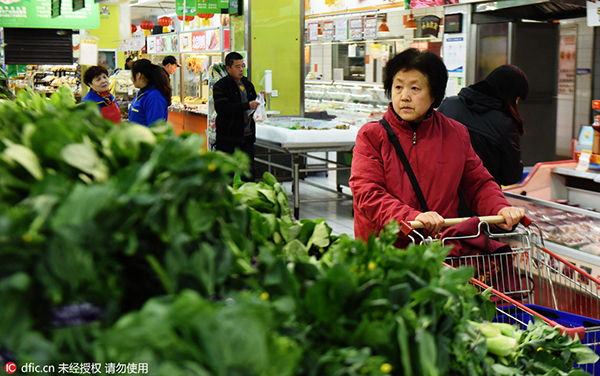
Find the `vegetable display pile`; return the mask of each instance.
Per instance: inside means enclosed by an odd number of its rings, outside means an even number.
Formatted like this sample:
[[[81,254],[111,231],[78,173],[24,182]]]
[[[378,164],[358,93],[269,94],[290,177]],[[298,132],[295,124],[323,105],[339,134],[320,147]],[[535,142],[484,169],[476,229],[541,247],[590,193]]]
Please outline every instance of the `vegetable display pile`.
[[[197,135],[176,136],[168,123],[150,128],[133,125],[116,126],[102,118],[95,103],[75,105],[71,92],[61,91],[48,100],[30,91],[22,91],[15,102],[0,101],[0,295],[2,318],[0,322],[0,356],[6,360],[44,364],[99,362],[147,362],[155,375],[454,375],[578,375],[586,373],[572,368],[573,363],[595,362],[599,358],[587,347],[540,323],[531,323],[527,331],[499,324],[489,324],[496,312],[492,302],[467,282],[474,272],[468,268],[452,269],[441,266],[448,251],[438,246],[413,246],[405,250],[393,248],[399,227],[392,223],[377,237],[365,242],[343,235],[334,237],[324,219],[293,221],[285,191],[272,175],[265,173],[263,183],[244,183],[230,176],[247,173],[249,161],[241,151],[233,155],[203,151],[204,139]]]

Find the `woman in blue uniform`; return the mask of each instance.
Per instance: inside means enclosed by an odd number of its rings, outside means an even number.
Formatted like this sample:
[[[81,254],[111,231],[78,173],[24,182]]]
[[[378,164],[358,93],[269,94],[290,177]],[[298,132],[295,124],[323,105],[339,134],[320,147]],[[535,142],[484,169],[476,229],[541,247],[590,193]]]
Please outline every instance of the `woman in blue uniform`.
[[[171,103],[171,88],[169,79],[165,70],[161,67],[152,63],[146,59],[140,59],[133,63],[131,71],[132,73],[132,81],[135,87],[140,89],[133,101],[129,110],[129,121],[143,125],[148,126],[159,120],[167,121],[168,113],[168,107]]]
[[[90,90],[82,100],[82,102],[87,101],[91,101],[97,103],[100,108],[103,117],[112,121],[118,124],[121,123],[121,116],[119,107],[110,91],[110,83],[107,70],[101,66],[92,66],[85,71],[83,78],[84,83],[89,86]]]

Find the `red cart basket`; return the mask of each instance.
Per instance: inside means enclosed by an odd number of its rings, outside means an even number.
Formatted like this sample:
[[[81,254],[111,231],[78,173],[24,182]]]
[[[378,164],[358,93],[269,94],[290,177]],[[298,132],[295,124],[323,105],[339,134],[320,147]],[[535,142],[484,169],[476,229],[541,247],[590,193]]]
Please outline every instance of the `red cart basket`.
[[[497,314],[494,321],[520,325],[523,330],[535,315],[551,326],[557,326],[572,336],[578,335],[581,341],[600,355],[600,281],[584,270],[545,248],[541,229],[527,218],[521,221],[521,225],[514,232],[494,234],[490,230],[489,223],[501,223],[505,220],[500,216],[480,217],[475,233],[438,239],[425,238],[415,229],[424,227],[420,222],[401,222],[401,231],[418,244],[425,244],[435,241],[441,241],[443,246],[456,241],[468,241],[480,237],[499,241],[508,245],[499,252],[448,257],[446,263],[448,267],[473,266],[475,274],[471,281],[481,291],[491,289],[492,299],[496,303]],[[600,376],[600,364],[583,364],[581,368],[596,376]],[[445,220],[445,226],[451,226],[469,220],[469,217]]]

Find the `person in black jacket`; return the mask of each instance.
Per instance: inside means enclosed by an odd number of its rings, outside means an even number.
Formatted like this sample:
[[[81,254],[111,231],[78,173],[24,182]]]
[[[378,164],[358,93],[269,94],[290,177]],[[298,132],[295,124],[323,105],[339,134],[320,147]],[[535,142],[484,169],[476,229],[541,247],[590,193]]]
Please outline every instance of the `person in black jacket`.
[[[472,146],[481,159],[484,165],[499,185],[509,185],[522,180],[523,164],[521,160],[520,137],[525,134],[522,117],[517,106],[520,99],[525,101],[529,89],[527,76],[522,70],[513,65],[502,65],[494,70],[483,80],[461,90],[457,96],[449,97],[445,99],[437,110],[448,117],[458,121],[465,125],[469,131]],[[471,211],[461,194],[461,202],[459,206],[459,217],[478,215]]]
[[[214,105],[217,113],[216,122],[216,150],[232,154],[237,148],[243,151],[250,157],[250,177],[243,177],[243,181],[254,181],[253,165],[255,154],[254,144],[255,140],[256,126],[252,115],[259,104],[254,86],[244,75],[245,64],[243,56],[235,52],[231,52],[226,56],[225,61],[228,76],[221,79],[214,85],[213,90]]]

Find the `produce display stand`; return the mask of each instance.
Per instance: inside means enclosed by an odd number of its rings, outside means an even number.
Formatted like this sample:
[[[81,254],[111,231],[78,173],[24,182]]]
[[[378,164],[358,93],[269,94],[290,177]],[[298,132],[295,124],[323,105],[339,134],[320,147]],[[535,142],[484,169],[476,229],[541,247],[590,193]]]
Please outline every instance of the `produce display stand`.
[[[294,204],[294,217],[299,218],[300,202],[317,202],[336,201],[352,199],[352,196],[344,193],[340,190],[313,183],[305,180],[305,183],[337,194],[336,198],[329,198],[306,200],[300,200],[299,180],[304,173],[312,172],[337,170],[349,170],[350,166],[344,163],[308,154],[318,152],[350,152],[354,147],[358,127],[351,126],[346,129],[304,129],[290,129],[274,125],[256,124],[256,145],[268,150],[266,159],[256,156],[255,161],[265,164],[270,167],[276,167],[291,172],[292,178],[292,192]],[[300,124],[309,123],[316,125],[335,124],[323,121],[320,122],[312,119],[294,118],[279,118],[279,122],[291,122],[295,121]],[[271,160],[271,152],[291,155],[291,165],[282,165]],[[307,158],[321,160],[325,165],[317,167],[308,167],[305,162]]]
[[[536,317],[568,334],[572,337],[577,336],[582,342],[600,355],[600,280],[594,277],[586,271],[546,248],[541,228],[526,217],[522,221],[523,226],[513,232],[496,234],[489,232],[489,223],[502,223],[504,218],[498,216],[481,217],[477,233],[465,236],[441,239],[442,245],[449,240],[464,240],[480,236],[485,228],[488,238],[498,240],[510,245],[511,253],[485,254],[447,259],[446,266],[451,267],[466,265],[474,267],[475,275],[470,281],[482,292],[491,288],[491,299],[495,302],[497,313],[494,321],[520,325],[524,330],[532,318]],[[481,282],[489,276],[478,275],[479,270],[488,270],[477,266],[510,257],[511,264],[500,271],[496,277],[491,279],[491,283]],[[414,229],[423,227],[420,222],[402,222],[401,231],[412,239],[413,243],[429,243],[440,239],[425,238]],[[516,277],[518,281],[514,288],[501,291],[496,288],[507,278]],[[596,376],[600,376],[600,364],[583,364],[581,368]],[[446,226],[454,225],[469,218],[446,220]]]

